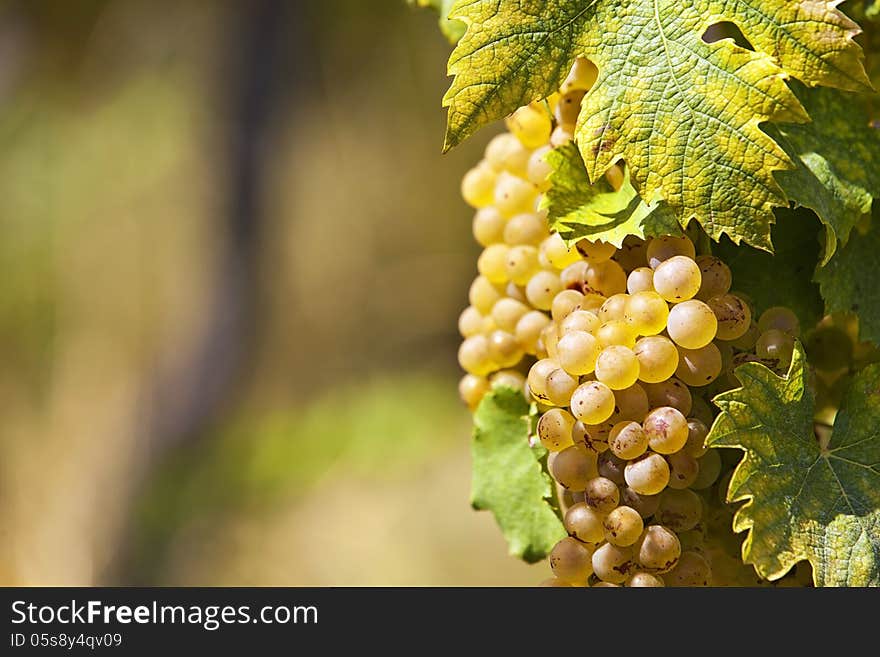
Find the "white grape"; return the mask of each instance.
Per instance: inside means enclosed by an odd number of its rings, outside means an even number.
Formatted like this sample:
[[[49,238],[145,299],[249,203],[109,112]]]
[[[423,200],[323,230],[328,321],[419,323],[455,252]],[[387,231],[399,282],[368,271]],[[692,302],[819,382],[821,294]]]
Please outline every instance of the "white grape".
[[[718,323],[715,315],[710,307],[704,302],[693,299],[675,305],[670,311],[667,322],[667,331],[670,337],[677,344],[687,349],[698,349],[706,346],[715,338],[718,328]]]

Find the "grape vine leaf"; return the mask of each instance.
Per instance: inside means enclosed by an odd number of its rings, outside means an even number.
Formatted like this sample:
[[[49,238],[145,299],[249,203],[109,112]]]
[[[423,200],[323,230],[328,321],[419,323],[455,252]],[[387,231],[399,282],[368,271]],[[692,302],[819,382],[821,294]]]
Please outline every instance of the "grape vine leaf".
[[[812,211],[801,208],[795,210],[780,208],[775,210],[776,220],[772,232],[775,254],[771,254],[746,246],[736,246],[726,238],[712,246],[712,253],[722,259],[730,268],[733,275],[733,290],[745,293],[753,301],[756,317],[771,306],[785,305],[793,310],[804,327],[814,325],[823,315],[823,304],[818,285],[813,281],[813,275],[820,252],[820,241],[821,225]]]
[[[777,3],[764,0],[656,0],[645,2],[610,0],[458,0],[450,14],[466,23],[468,29],[449,58],[448,72],[455,77],[442,103],[449,108],[445,149],[452,148],[481,127],[530,102],[544,98],[557,89],[577,56],[587,57],[599,67],[599,78],[583,100],[575,135],[591,180],[595,180],[621,157],[631,167],[634,186],[648,203],[666,200],[685,225],[694,217],[715,240],[723,234],[770,251],[771,207],[789,205],[772,172],[793,166],[786,154],[758,125],[763,121],[804,122],[809,118],[783,80],[791,76],[809,84],[859,90],[871,88],[861,62],[861,49],[853,39],[860,28],[835,7],[839,0],[795,0]],[[709,44],[700,38],[709,26],[724,21],[736,23],[755,50],[748,50],[725,38]]]
[[[542,560],[557,542],[566,536],[563,525],[549,502],[553,494],[550,478],[543,470],[539,462],[543,449],[529,447],[529,408],[521,392],[499,386],[486,395],[477,409],[474,418],[472,505],[475,509],[492,511],[509,545],[509,553],[531,563]]]
[[[648,206],[639,196],[630,181],[629,170],[625,169],[623,186],[617,192],[604,178],[591,185],[579,149],[573,144],[569,143],[552,150],[544,158],[552,169],[548,179],[551,185],[542,199],[542,208],[547,210],[551,230],[557,231],[568,243],[584,238],[608,242],[620,247],[624,239],[630,235],[642,238],[681,232],[675,216],[663,201]]]
[[[812,564],[816,586],[880,586],[880,434],[875,430],[880,419],[880,364],[867,367],[855,377],[838,413],[830,440],[820,442],[814,434],[813,415],[815,402],[802,347],[798,344],[787,376],[781,378],[759,363],[745,363],[735,373],[744,386],[717,396],[713,401],[722,409],[706,441],[709,446],[741,449],[746,453],[733,474],[727,495],[729,501],[747,501],[735,514],[732,528],[737,532],[750,530],[742,546],[743,561],[753,565],[762,577],[773,580],[782,577],[796,562],[806,559]]]
[[[872,228],[864,235],[856,231],[850,238],[846,246],[839,250],[825,266],[817,269],[815,276],[825,303],[825,313],[844,312],[856,312],[859,318],[859,336],[862,341],[867,340],[880,345],[880,290],[875,277],[880,265],[880,209],[874,207]]]
[[[427,7],[433,9],[439,13],[439,24],[441,31],[446,38],[453,44],[457,43],[465,32],[465,25],[460,21],[448,18],[449,12],[456,0],[408,0],[409,5],[420,7]]]

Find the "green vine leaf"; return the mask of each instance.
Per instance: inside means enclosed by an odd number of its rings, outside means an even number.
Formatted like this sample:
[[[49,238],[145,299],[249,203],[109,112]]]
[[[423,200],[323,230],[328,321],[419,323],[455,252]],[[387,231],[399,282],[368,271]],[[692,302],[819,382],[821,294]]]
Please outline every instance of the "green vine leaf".
[[[646,202],[666,201],[685,225],[695,217],[714,240],[727,233],[736,244],[742,240],[769,251],[773,207],[789,204],[772,173],[793,166],[786,154],[759,126],[762,121],[805,122],[809,117],[783,80],[790,75],[813,87],[818,84],[852,90],[870,89],[854,39],[859,27],[835,8],[836,0],[769,2],[761,0],[658,0],[639,2],[610,0],[458,0],[450,14],[468,24],[467,32],[451,55],[448,70],[455,78],[443,101],[449,109],[445,149],[453,147],[481,127],[527,103],[546,97],[558,87],[577,56],[586,56],[599,67],[598,80],[583,100],[575,137],[592,181],[622,157],[631,169],[634,185]],[[730,38],[707,44],[700,38],[708,27],[724,20],[736,23],[755,50],[740,48]]]
[[[630,182],[629,171],[625,170],[623,186],[617,192],[603,179],[592,185],[589,180],[580,154],[576,146],[570,143],[549,152],[544,158],[552,170],[548,179],[551,184],[542,201],[542,208],[547,210],[551,230],[557,231],[568,242],[574,242],[585,237],[594,240],[602,240],[620,247],[624,239],[630,235],[642,238],[681,232],[676,218],[667,205],[661,202],[649,205],[642,201]]]
[[[475,509],[492,511],[509,545],[510,554],[521,558],[530,563],[543,559],[557,542],[566,536],[563,525],[550,503],[553,493],[550,478],[543,470],[539,460],[543,456],[544,448],[530,448],[529,443],[530,424],[529,407],[521,392],[508,388],[497,388],[485,396],[474,416],[475,427],[472,451],[473,461],[472,504]]]
[[[424,7],[434,9],[439,15],[439,25],[442,33],[452,44],[456,44],[461,38],[465,31],[465,25],[460,21],[449,18],[449,13],[452,7],[455,3],[455,0],[406,0],[411,6]]]
[[[734,516],[733,531],[750,531],[742,547],[743,562],[754,565],[761,576],[773,580],[782,577],[796,562],[806,559],[812,564],[816,586],[880,586],[880,434],[876,431],[880,416],[880,365],[869,366],[856,376],[841,406],[830,440],[817,438],[813,426],[814,395],[810,387],[803,349],[798,344],[787,376],[781,378],[762,365],[748,362],[735,370],[743,387],[721,394],[713,400],[722,409],[707,439],[707,445],[741,449],[746,453],[731,478],[727,500],[734,502],[747,500]]]

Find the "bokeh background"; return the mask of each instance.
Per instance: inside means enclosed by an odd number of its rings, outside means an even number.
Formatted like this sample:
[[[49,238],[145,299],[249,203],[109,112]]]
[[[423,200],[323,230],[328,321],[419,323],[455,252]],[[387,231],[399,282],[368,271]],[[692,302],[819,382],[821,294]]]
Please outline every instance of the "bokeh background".
[[[5,0],[0,5],[0,583],[8,585],[533,585],[544,572],[511,559],[490,515],[469,509],[469,414],[457,403],[456,320],[476,267],[469,212],[458,195],[459,180],[490,136],[486,133],[447,156],[441,156],[446,44],[431,12],[411,10],[403,0],[77,0]]]

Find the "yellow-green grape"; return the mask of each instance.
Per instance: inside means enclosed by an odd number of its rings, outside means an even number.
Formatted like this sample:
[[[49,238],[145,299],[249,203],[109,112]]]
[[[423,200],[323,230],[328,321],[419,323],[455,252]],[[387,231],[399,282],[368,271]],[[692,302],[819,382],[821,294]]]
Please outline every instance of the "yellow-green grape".
[[[643,422],[643,427],[651,449],[660,454],[672,454],[683,448],[688,438],[689,430],[686,418],[680,411],[673,407],[665,406],[652,410]]]
[[[534,310],[528,312],[519,319],[516,325],[514,333],[518,341],[527,354],[536,354],[537,343],[544,328],[550,324],[551,320],[544,313]]]
[[[654,291],[653,280],[654,271],[648,267],[640,267],[631,271],[627,279],[627,291],[631,296],[640,292],[649,292]]]
[[[511,247],[507,252],[506,263],[506,275],[509,280],[517,285],[526,285],[530,279],[540,268],[538,261],[538,251],[536,247],[527,245],[519,245]]]
[[[692,299],[699,290],[702,280],[700,268],[695,261],[688,257],[679,255],[670,258],[660,263],[654,271],[653,282],[654,288],[665,300],[676,303]]]
[[[595,363],[595,373],[597,380],[605,384],[612,390],[619,390],[630,387],[639,379],[639,361],[631,349],[621,345],[612,345],[602,349]]]
[[[515,332],[517,324],[522,317],[530,311],[529,307],[525,304],[509,297],[505,297],[496,302],[491,311],[491,316],[493,320],[498,328],[511,333]]]
[[[521,213],[535,212],[538,190],[534,185],[508,172],[501,172],[497,178],[494,193],[494,204],[503,216],[511,217]]]
[[[701,272],[701,284],[695,298],[705,301],[715,296],[727,293],[730,289],[732,281],[732,273],[728,266],[720,259],[711,255],[701,255],[696,257],[696,263],[699,267]]]
[[[485,153],[485,159],[497,172],[506,171],[524,179],[527,175],[528,165],[530,159],[531,151],[527,148],[512,134],[507,131],[494,137],[487,146]]]
[[[667,489],[659,497],[659,504],[656,514],[656,519],[664,526],[677,533],[688,531],[697,526],[701,519],[703,510],[701,498],[691,490],[683,489]]]
[[[546,396],[549,403],[555,406],[567,406],[574,391],[577,387],[579,383],[578,377],[574,377],[569,374],[562,368],[557,368],[548,375],[546,382]]]
[[[574,585],[585,586],[588,578],[593,572],[592,564],[593,548],[571,537],[567,537],[556,543],[549,556],[550,566],[555,576],[559,579]]]
[[[506,121],[507,126],[511,133],[527,148],[533,149],[546,144],[550,137],[552,126],[552,121],[550,115],[544,108],[534,105],[529,105],[517,109]]]
[[[545,192],[550,186],[548,177],[552,170],[551,166],[546,162],[545,157],[552,149],[549,145],[545,145],[534,150],[529,157],[527,165],[526,178],[540,190]]]
[[[524,351],[513,334],[500,330],[495,330],[488,336],[489,352],[490,357],[500,368],[507,368],[515,365],[524,357]]]
[[[611,320],[601,326],[596,330],[595,334],[601,346],[606,347],[616,345],[626,347],[630,349],[635,347],[637,335],[633,329],[627,322],[620,320]]]
[[[565,514],[563,523],[566,530],[570,536],[586,543],[601,543],[604,539],[603,516],[581,501],[570,507]]]
[[[508,387],[518,391],[525,392],[525,388],[526,378],[519,372],[512,369],[506,369],[493,373],[489,378],[489,383],[492,388],[499,387]]]
[[[478,259],[477,266],[479,273],[493,283],[498,284],[502,284],[507,282],[509,278],[507,272],[507,259],[510,248],[503,244],[492,244],[484,249]]]
[[[625,482],[624,472],[627,462],[620,459],[609,450],[600,454],[598,464],[600,476],[609,480],[619,486],[623,486]]]
[[[564,241],[558,233],[553,233],[542,242],[540,248],[541,253],[549,265],[557,269],[562,270],[571,265],[578,262],[582,262],[579,254],[574,248],[568,248]]]
[[[467,374],[460,380],[458,389],[460,397],[465,404],[469,407],[471,411],[475,410],[478,405],[484,396],[488,391],[490,386],[488,380],[484,377],[471,374]]]
[[[466,338],[481,333],[484,323],[484,317],[477,309],[472,306],[468,306],[459,316],[458,325],[458,330],[462,337]]]
[[[678,352],[674,344],[667,338],[663,336],[650,336],[639,339],[634,348],[634,352],[639,362],[639,380],[648,383],[657,383],[668,380],[676,371],[678,364]]]
[[[614,394],[608,386],[598,381],[589,381],[579,386],[571,396],[570,404],[572,413],[576,418],[588,425],[597,425],[608,420],[614,412],[615,404]]]
[[[623,320],[626,305],[629,298],[629,294],[621,293],[609,297],[602,305],[599,310],[598,317],[603,322],[608,322],[614,320]]]
[[[623,486],[620,491],[620,498],[621,504],[635,509],[643,519],[654,515],[659,507],[660,499],[660,495],[644,495],[637,493],[627,486]]]
[[[708,449],[705,445],[705,440],[708,434],[708,428],[703,421],[695,417],[692,417],[687,420],[689,435],[686,443],[682,450],[683,452],[695,458],[698,458],[704,455]]]
[[[559,337],[558,325],[551,323],[542,331],[539,341],[539,345],[542,345],[544,350],[550,358],[558,359],[558,343]]]
[[[701,555],[693,551],[687,551],[682,553],[675,567],[665,574],[664,579],[668,587],[708,587],[711,582],[711,568],[707,560]]]
[[[601,579],[604,584],[619,584],[624,582],[633,568],[633,550],[631,546],[620,547],[609,543],[605,543],[596,549],[592,556],[592,568],[595,575]]]
[[[682,546],[682,551],[692,550],[701,552],[705,552],[705,535],[698,524],[696,528],[684,531],[676,531],[677,535]],[[703,507],[701,502],[700,510],[701,514]]]
[[[638,571],[632,574],[626,581],[626,587],[664,587],[665,585],[661,577],[645,572]]]
[[[684,383],[674,378],[654,384],[645,384],[644,387],[651,407],[669,406],[678,410],[685,416],[690,415],[693,404],[693,399],[689,389]]]
[[[487,337],[483,335],[475,335],[464,340],[459,347],[458,354],[458,360],[461,367],[467,372],[479,376],[484,376],[498,368],[497,364],[493,361],[490,351],[489,341]]]
[[[666,326],[669,314],[669,308],[667,303],[658,293],[651,291],[644,291],[631,295],[628,300],[625,311],[625,319],[639,335],[648,336],[660,333]]]
[[[573,90],[579,90],[588,91],[596,82],[598,75],[598,69],[590,60],[583,57],[578,57],[575,61],[571,70],[559,89],[563,93],[567,93]]]
[[[709,487],[715,482],[720,474],[722,467],[722,463],[719,450],[715,449],[709,449],[703,456],[698,458],[699,471],[696,478],[690,487],[696,490],[701,490]]]
[[[524,290],[524,286],[519,286],[509,281],[505,287],[505,296],[523,303],[527,303],[527,301]]]
[[[744,335],[749,329],[751,322],[751,310],[744,300],[733,294],[727,293],[710,298],[707,303],[715,315],[718,323],[717,338],[723,340],[736,340]]]
[[[755,321],[751,321],[747,330],[738,338],[729,341],[729,344],[738,350],[748,352],[753,350],[760,333],[757,323]]]
[[[666,458],[670,468],[670,475],[669,488],[674,489],[685,489],[692,485],[698,474],[699,466],[697,460],[692,456],[682,451],[668,455]]]
[[[681,555],[681,543],[673,531],[661,525],[654,524],[646,528],[644,533],[636,545],[636,560],[641,567],[648,571],[656,574],[666,572],[673,568],[679,560]]]
[[[619,547],[625,547],[633,545],[640,537],[644,528],[642,517],[636,510],[626,506],[618,506],[607,515],[604,521],[605,537],[608,542]]]
[[[624,468],[624,478],[627,485],[639,494],[650,495],[658,494],[668,485],[670,474],[669,466],[666,461],[660,454],[652,453],[647,453],[629,462]]]
[[[647,394],[642,386],[637,383],[629,387],[621,390],[614,391],[616,406],[614,417],[621,421],[627,420],[641,423],[650,410]]]
[[[787,366],[791,361],[794,348],[794,339],[791,334],[778,329],[770,329],[762,332],[756,343],[756,353],[759,358],[779,361],[780,366]]]
[[[713,342],[699,349],[691,349],[679,348],[679,363],[675,376],[689,386],[696,387],[707,385],[716,379],[722,370],[722,358],[719,350]]]
[[[470,287],[468,296],[470,305],[474,307],[484,316],[489,314],[497,301],[503,296],[498,287],[491,282],[484,276],[478,276],[472,283]]]
[[[532,306],[540,310],[550,310],[554,297],[563,289],[558,275],[550,271],[543,270],[538,272],[530,278],[525,287],[525,291],[527,299]]]
[[[583,294],[576,290],[567,289],[559,292],[553,300],[551,307],[551,316],[555,322],[561,322],[572,312],[580,308],[580,305],[584,298]]]
[[[550,587],[567,588],[571,588],[573,585],[566,582],[554,576],[545,579],[537,586],[542,587]]]
[[[573,445],[557,453],[557,454],[549,468],[550,473],[554,480],[566,489],[574,491],[583,491],[589,481],[598,476],[597,461],[597,455],[593,452],[580,445]]]
[[[601,327],[601,323],[595,314],[591,312],[582,310],[574,310],[564,318],[560,324],[560,330],[563,335],[572,331],[584,331],[589,333],[593,333]]]
[[[548,235],[547,222],[542,214],[533,212],[516,215],[508,220],[503,229],[503,241],[510,245],[525,245],[537,248]]]
[[[601,241],[592,241],[588,239],[582,239],[575,244],[576,248],[579,253],[593,264],[609,261],[616,251],[616,247],[612,244]]]
[[[506,224],[505,220],[493,205],[478,210],[474,216],[472,224],[472,230],[474,238],[480,245],[485,247],[495,243],[499,243],[504,241],[504,231]]]
[[[581,102],[585,94],[584,90],[573,90],[561,96],[554,110],[554,114],[558,124],[570,128],[575,126],[581,107]]]
[[[853,341],[845,331],[839,327],[831,325],[824,325],[817,328],[810,336],[807,342],[806,347],[811,362],[818,370],[833,371],[849,366],[853,358],[854,347]]]
[[[621,247],[615,255],[614,258],[622,267],[625,271],[630,272],[647,264],[646,254],[648,245],[646,241],[631,235],[625,238]]]
[[[559,273],[563,288],[570,289],[577,289],[582,290],[583,286],[583,279],[589,266],[586,261],[580,259],[566,267]]]
[[[758,328],[761,333],[774,329],[787,333],[794,337],[799,337],[800,333],[800,326],[798,318],[790,309],[780,306],[776,306],[768,309],[762,313],[758,321]]]
[[[497,173],[487,162],[481,162],[465,174],[462,180],[461,187],[462,196],[466,203],[477,209],[487,207],[495,201],[495,188],[497,180]]]
[[[693,398],[692,408],[686,415],[691,416],[703,422],[708,427],[714,422],[714,413],[704,398],[697,396],[699,397]]]
[[[667,322],[667,331],[671,339],[678,345],[687,349],[698,349],[706,346],[715,338],[718,328],[718,323],[715,315],[710,307],[702,301],[693,299],[675,305],[671,308]]]
[[[581,309],[597,314],[600,310],[601,306],[607,299],[602,295],[590,292],[584,295],[584,298],[580,305]]]
[[[607,422],[599,425],[588,425],[579,420],[575,424],[573,430],[573,439],[576,444],[582,444],[588,449],[594,452],[598,455],[608,450],[608,433]]]
[[[558,452],[573,445],[572,432],[574,419],[569,412],[559,408],[553,408],[544,413],[538,421],[537,429],[538,437],[542,445],[550,452]]]
[[[573,126],[566,126],[559,124],[553,131],[551,135],[550,142],[551,146],[557,148],[570,142],[571,142],[574,136],[572,130]]]
[[[685,237],[679,237],[665,236],[652,239],[648,244],[646,254],[648,266],[656,270],[661,263],[675,256],[685,256],[693,260],[695,257],[695,247],[689,238]]]
[[[626,292],[626,274],[617,262],[610,260],[600,262],[589,262],[584,272],[582,284],[584,293],[593,292],[607,297]]]
[[[618,162],[610,166],[605,172],[604,176],[607,181],[615,191],[619,191],[622,187],[625,179],[624,168]]]
[[[549,359],[541,359],[532,365],[527,376],[527,383],[530,393],[535,400],[541,402],[549,402],[547,390],[547,382],[550,374],[560,367],[556,361]]]
[[[600,350],[598,342],[594,336],[584,331],[572,331],[563,335],[556,345],[558,359],[563,369],[573,375],[585,375],[594,371]]]
[[[614,426],[609,434],[608,443],[611,450],[618,458],[626,460],[634,459],[643,454],[647,450],[648,444],[648,439],[642,427],[639,423],[632,421],[624,421],[618,423]]]
[[[584,488],[584,501],[586,505],[600,515],[606,515],[618,506],[620,497],[617,485],[611,480],[601,475],[590,480]]]

